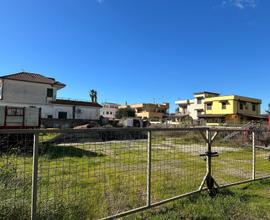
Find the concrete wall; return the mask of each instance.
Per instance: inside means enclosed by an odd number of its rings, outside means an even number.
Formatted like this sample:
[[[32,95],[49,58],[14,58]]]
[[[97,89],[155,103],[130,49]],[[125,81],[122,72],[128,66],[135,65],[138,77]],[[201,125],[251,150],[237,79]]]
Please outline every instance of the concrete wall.
[[[80,106],[76,106],[75,113],[75,119],[84,119],[99,120],[100,116],[100,108],[94,107]],[[80,111],[77,110],[80,109]],[[82,113],[79,113],[80,112]]]
[[[71,119],[42,119],[41,122],[41,126],[47,128],[62,128],[60,129],[69,128],[73,128],[80,125],[84,125],[89,123],[89,120]]]
[[[34,105],[37,108],[41,108],[41,118],[48,118],[48,115],[52,115],[56,120],[58,117],[58,113],[61,112],[67,112],[67,119],[73,119],[73,106],[71,105],[66,105],[50,104],[46,104],[44,105]],[[99,120],[100,114],[100,108],[88,106],[76,106],[75,111],[75,119],[95,120]],[[0,106],[28,107],[33,106],[30,104],[21,104],[15,103],[17,104],[5,102],[0,102]],[[79,109],[82,111],[77,111]]]
[[[59,112],[67,112],[67,119],[73,119],[73,109],[74,109],[73,105],[62,105],[56,104],[52,105],[52,104],[48,106],[44,106],[43,109],[42,118],[48,118],[48,114],[53,115],[53,118],[57,119],[58,117]],[[75,106],[75,117],[74,119],[93,120],[99,120],[100,114],[100,108],[88,106]]]
[[[73,108],[72,106],[64,105],[53,105],[53,113],[52,111],[53,118],[57,119],[58,117],[59,112],[67,112],[67,119],[73,119]]]
[[[3,79],[3,96],[1,101],[0,99],[0,102],[13,103],[31,104],[35,105],[40,104],[45,104],[54,99],[55,101],[56,95],[56,88],[55,88],[50,85],[38,83],[34,83],[21,81],[9,80],[5,79],[4,81]],[[53,98],[47,98],[47,89],[50,88],[54,90]]]
[[[189,106],[188,104],[187,110],[190,117],[191,116],[193,120],[197,120],[198,119],[197,115],[197,111],[195,110],[197,106],[197,104],[195,104],[195,101],[197,100],[192,100],[192,102]]]
[[[191,100],[190,99],[187,105],[187,111],[188,112],[184,113],[183,109],[181,105],[179,107],[180,114],[188,114],[193,120],[197,120],[198,118],[198,110],[203,110],[204,112],[204,101],[202,101],[202,104],[197,104],[197,100],[195,99]]]
[[[212,110],[208,110],[206,104],[206,114],[232,114],[236,113],[236,108],[235,108],[236,106],[234,100],[227,100],[228,102],[226,105],[226,109],[222,109],[222,103],[218,100],[214,101],[212,101]]]
[[[149,112],[145,111],[144,112],[136,113],[136,117],[138,117],[144,119],[144,118],[151,119],[160,119],[158,120],[164,119],[162,118],[166,115],[163,113],[153,112]]]
[[[39,109],[37,108],[26,108],[25,111],[25,126],[29,126],[38,127],[39,125]]]

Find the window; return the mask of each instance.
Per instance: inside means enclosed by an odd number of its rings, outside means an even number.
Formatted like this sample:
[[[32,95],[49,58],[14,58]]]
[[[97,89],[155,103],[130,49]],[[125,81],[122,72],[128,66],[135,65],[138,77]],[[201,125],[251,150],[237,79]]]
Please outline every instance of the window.
[[[242,110],[244,109],[244,103],[242,102],[240,102],[240,108],[239,106],[240,110]]]
[[[202,102],[203,98],[197,98],[197,104],[202,104]]]
[[[58,118],[61,119],[67,119],[67,112],[58,112]]]
[[[255,111],[256,111],[256,104],[252,104],[252,110]]]
[[[161,113],[165,113],[165,110],[160,110],[162,109],[158,110],[155,112]]]
[[[225,110],[227,107],[227,102],[222,102],[221,105],[222,105],[222,109]]]
[[[203,111],[204,110],[197,110],[197,114],[198,116],[202,115]]]
[[[207,110],[212,110],[212,103],[207,103]]]
[[[53,89],[49,88],[47,90],[47,96],[48,98],[52,98],[53,96]]]
[[[109,115],[109,111],[107,111],[106,114]]]
[[[18,108],[10,107],[12,108],[8,108],[7,113],[8,116],[23,116],[24,114],[24,109],[22,108]]]
[[[185,107],[181,107],[180,110],[182,114],[187,114],[188,111],[186,105]]]
[[[110,112],[110,115],[112,115],[112,112]]]
[[[136,109],[137,111],[137,113],[141,113],[142,111],[142,109]]]
[[[47,115],[48,120],[49,119],[52,119],[54,117],[51,115]]]

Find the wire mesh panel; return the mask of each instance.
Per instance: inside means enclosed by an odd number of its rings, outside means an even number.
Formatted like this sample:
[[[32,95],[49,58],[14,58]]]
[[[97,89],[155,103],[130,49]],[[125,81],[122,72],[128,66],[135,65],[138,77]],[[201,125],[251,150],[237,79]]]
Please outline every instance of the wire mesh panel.
[[[32,134],[20,134],[0,134],[0,219],[29,219],[31,212],[31,187],[32,165],[32,158],[33,136]]]
[[[96,132],[57,133],[40,134],[39,180],[38,189],[38,218],[63,219],[96,219],[112,215],[135,208],[146,205],[147,159],[147,136],[144,132],[106,131]]]
[[[252,132],[248,131],[218,131],[218,134],[215,139],[212,145],[212,152],[218,152],[219,156],[214,158],[212,164],[213,176],[218,184],[221,186],[251,179],[252,177]]]
[[[206,151],[206,145],[204,140],[198,131],[164,131],[160,132],[152,132],[152,178],[151,176],[152,184],[152,201],[156,202],[183,194],[198,190],[201,183],[206,172],[206,168],[205,161],[199,155]]]
[[[215,130],[210,128],[180,129],[129,129],[39,130],[34,139],[34,135],[26,131],[0,132],[0,219],[29,219],[31,215],[31,201],[34,203],[35,197],[31,200],[32,189],[35,193],[35,184],[31,182],[36,176],[35,170],[36,162],[32,155],[38,155],[37,180],[37,219],[97,219],[122,214],[126,211],[135,212],[164,203],[183,195],[198,192],[204,179],[208,188],[211,175],[220,186],[228,185],[252,179],[255,173],[257,178],[270,176],[270,133],[265,130],[241,130],[235,131],[222,129],[218,129],[215,137]],[[210,152],[208,152],[207,139],[208,135],[214,138]],[[253,132],[255,132],[255,141],[256,151],[253,151]],[[38,146],[38,154],[33,150],[33,146]]]
[[[258,178],[263,177],[270,176],[270,132],[265,130],[257,130],[255,133],[256,154],[256,177]]]

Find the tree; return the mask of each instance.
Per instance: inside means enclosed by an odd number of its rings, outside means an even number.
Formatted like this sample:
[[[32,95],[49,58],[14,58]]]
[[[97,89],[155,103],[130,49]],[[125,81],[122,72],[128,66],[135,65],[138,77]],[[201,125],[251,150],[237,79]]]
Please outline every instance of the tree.
[[[122,108],[124,109],[119,109],[116,113],[116,118],[119,119],[129,117],[135,117],[135,110],[131,108]]]

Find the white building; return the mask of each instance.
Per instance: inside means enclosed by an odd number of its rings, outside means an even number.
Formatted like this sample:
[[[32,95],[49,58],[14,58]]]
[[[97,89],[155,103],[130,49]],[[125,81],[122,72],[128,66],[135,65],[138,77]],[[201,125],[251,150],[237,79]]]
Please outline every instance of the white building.
[[[116,112],[118,111],[118,107],[121,105],[114,103],[102,103],[102,107],[103,106],[100,111],[100,115],[110,120],[114,120],[116,116]]]
[[[219,96],[219,94],[218,93],[206,92],[197,92],[199,93],[194,93],[194,99],[188,100],[179,100],[175,101],[175,104],[178,105],[178,113],[176,114],[186,116],[184,115],[191,116],[193,120],[198,120],[199,116],[203,114],[204,114],[204,102],[205,98],[207,98]]]
[[[100,109],[102,106],[95,102],[89,102],[70,100],[65,100],[57,99],[57,91],[65,87],[65,84],[57,81],[53,78],[43,76],[39,74],[24,72],[17,73],[0,77],[0,106],[28,107],[34,107],[41,108],[41,118],[66,119],[77,119],[94,120],[98,120],[100,116]]]

